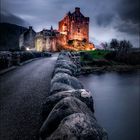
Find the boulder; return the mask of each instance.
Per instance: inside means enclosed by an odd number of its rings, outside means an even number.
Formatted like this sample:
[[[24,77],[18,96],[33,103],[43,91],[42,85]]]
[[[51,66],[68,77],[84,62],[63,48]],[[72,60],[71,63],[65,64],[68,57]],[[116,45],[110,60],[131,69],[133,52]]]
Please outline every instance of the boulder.
[[[72,76],[72,72],[68,69],[64,68],[57,68],[54,70],[54,74],[59,73],[65,73],[71,76]]]
[[[57,68],[61,68],[62,70],[62,68],[70,70],[74,76],[76,73],[76,69],[73,69],[70,65],[66,64],[67,65],[58,64],[55,66],[55,70]]]
[[[73,74],[74,76],[76,74],[77,70],[77,68],[75,64],[70,61],[62,60],[61,61],[57,60],[55,67],[56,68],[64,68],[70,70]]]
[[[83,113],[92,117],[95,119],[93,113],[87,106],[87,105],[78,99],[74,97],[67,97],[63,99],[56,104],[45,121],[40,130],[40,135],[42,139],[46,139],[45,138],[50,136],[57,128],[62,120],[66,117],[72,114],[77,113]]]
[[[59,55],[57,60],[66,60],[70,61],[70,58],[67,56],[63,55]]]
[[[72,62],[74,61],[68,60],[64,60],[66,59],[62,60],[57,60],[56,65],[59,64],[57,65],[61,64],[65,64],[63,65],[67,64],[74,68],[78,67]]]
[[[62,83],[70,86],[75,89],[83,89],[84,88],[80,81],[76,78],[65,73],[56,73],[51,81],[51,85],[53,85],[56,81],[58,83]]]
[[[94,118],[88,115],[86,115],[83,113],[75,113],[73,114],[68,116],[63,119],[58,127],[46,140],[108,140],[108,137],[106,132],[103,128],[99,126]]]
[[[79,89],[81,90],[72,90],[60,92],[56,94],[54,94],[48,97],[43,105],[43,109],[42,114],[43,120],[46,119],[53,108],[58,102],[64,98],[69,97],[75,97],[79,99],[85,103],[91,110],[93,112],[94,112],[93,101],[93,99],[90,93],[84,89]]]
[[[70,56],[71,56],[70,52],[61,52],[59,55],[57,60],[70,60]]]
[[[54,94],[58,92],[70,90],[74,90],[74,88],[68,85],[63,83],[58,83],[56,82],[51,85],[50,95]]]

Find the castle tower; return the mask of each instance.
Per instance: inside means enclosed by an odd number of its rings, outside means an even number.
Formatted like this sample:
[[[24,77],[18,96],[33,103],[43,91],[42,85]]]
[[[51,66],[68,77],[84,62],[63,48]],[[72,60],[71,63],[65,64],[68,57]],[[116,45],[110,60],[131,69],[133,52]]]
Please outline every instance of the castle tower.
[[[59,29],[58,29],[60,33],[67,35],[67,40],[79,40],[81,41],[85,39],[88,41],[89,41],[89,17],[85,17],[80,11],[80,8],[76,7],[74,12],[73,13],[69,12],[67,14],[59,23]]]

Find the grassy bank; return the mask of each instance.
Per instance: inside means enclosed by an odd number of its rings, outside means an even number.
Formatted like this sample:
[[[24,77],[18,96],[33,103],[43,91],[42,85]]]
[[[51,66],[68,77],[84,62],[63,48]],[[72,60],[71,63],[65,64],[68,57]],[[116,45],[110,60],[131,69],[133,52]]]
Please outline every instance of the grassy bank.
[[[130,52],[130,53],[118,55],[116,52],[107,50],[95,50],[93,51],[81,51],[80,54],[80,58],[82,69],[81,67],[81,72],[84,73],[100,72],[111,71],[117,71],[119,72],[124,71],[122,72],[128,71],[140,69],[140,52],[136,53]]]
[[[106,55],[107,54],[111,51],[108,50],[94,50],[90,51],[81,51],[84,52],[90,55],[92,57],[90,58],[97,59],[104,59]]]

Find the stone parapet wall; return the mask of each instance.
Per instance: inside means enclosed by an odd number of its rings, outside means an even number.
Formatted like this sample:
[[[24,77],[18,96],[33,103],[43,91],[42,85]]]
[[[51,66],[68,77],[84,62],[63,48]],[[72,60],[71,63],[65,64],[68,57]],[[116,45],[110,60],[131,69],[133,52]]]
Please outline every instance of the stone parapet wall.
[[[43,105],[43,111],[42,113],[44,122],[41,128],[40,129],[40,140],[108,140],[107,132],[99,125],[94,115],[94,103],[93,98],[90,93],[89,91],[85,90],[83,85],[76,77],[79,67],[74,60],[78,58],[74,56],[76,56],[74,53],[66,52],[61,52],[58,57],[55,67],[53,76],[51,82],[51,87],[50,94]]]

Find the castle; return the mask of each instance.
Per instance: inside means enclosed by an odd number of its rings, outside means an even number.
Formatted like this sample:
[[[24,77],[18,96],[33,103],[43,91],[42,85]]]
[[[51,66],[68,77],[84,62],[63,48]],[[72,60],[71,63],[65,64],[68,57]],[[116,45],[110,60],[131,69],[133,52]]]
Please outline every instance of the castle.
[[[74,12],[73,13],[69,12],[68,13],[59,23],[59,27],[58,31],[62,34],[65,34],[67,36],[67,40],[80,40],[80,41],[84,40],[84,39],[88,41],[89,39],[89,17],[84,17],[82,13],[80,12],[80,8],[76,7]]]
[[[19,38],[19,46],[21,50],[23,49],[24,51],[24,48],[32,50],[33,49],[35,49],[35,40],[36,32],[33,30],[32,26],[29,26],[29,29],[28,29],[21,34]]]
[[[49,51],[54,52],[58,51],[57,49],[57,45],[59,34],[59,32],[58,31],[53,29],[53,28],[52,26],[50,30],[48,29],[43,29],[42,31],[38,32],[35,38],[35,49],[38,51]]]
[[[58,30],[55,29],[54,30],[52,26],[50,29],[44,29],[36,34],[35,37],[31,37],[31,35],[30,34],[30,38],[34,38],[35,48],[35,50],[40,51],[51,51],[53,52],[63,50],[76,50],[74,51],[83,50],[92,50],[95,48],[93,44],[89,42],[89,17],[85,17],[80,11],[80,8],[76,7],[74,13],[68,12],[65,16],[58,24]],[[24,35],[21,35],[20,40],[24,40],[22,39]],[[22,43],[22,45],[24,44],[26,43]]]

